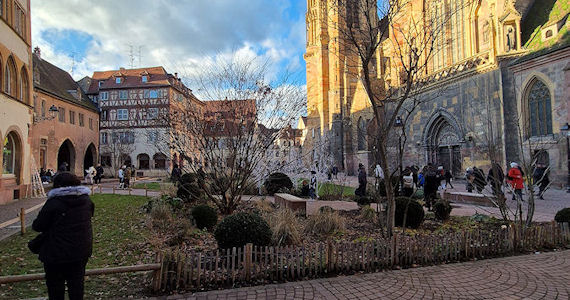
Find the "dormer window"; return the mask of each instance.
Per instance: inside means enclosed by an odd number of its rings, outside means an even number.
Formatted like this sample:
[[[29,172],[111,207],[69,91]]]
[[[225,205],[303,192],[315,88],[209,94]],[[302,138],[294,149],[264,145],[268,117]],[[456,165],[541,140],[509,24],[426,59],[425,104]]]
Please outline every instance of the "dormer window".
[[[120,84],[122,82],[122,78],[120,77],[116,77],[116,84]]]
[[[141,81],[144,83],[148,82],[148,76],[147,75],[143,75],[141,78]]]
[[[100,81],[99,80],[98,85],[99,88],[103,85],[104,81]]]

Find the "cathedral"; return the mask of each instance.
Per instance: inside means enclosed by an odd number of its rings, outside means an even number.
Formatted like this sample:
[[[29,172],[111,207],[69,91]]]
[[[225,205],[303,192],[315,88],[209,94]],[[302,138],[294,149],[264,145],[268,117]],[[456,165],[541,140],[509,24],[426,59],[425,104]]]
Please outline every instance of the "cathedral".
[[[565,129],[570,115],[570,67],[569,0],[408,0],[394,17],[379,18],[378,22],[387,22],[389,33],[379,48],[374,60],[379,74],[372,74],[388,88],[397,88],[402,81],[401,70],[394,53],[394,48],[411,19],[426,23],[425,27],[438,23],[442,30],[433,33],[433,51],[427,60],[427,68],[421,79],[423,84],[415,96],[421,104],[412,112],[403,127],[407,138],[403,150],[403,165],[423,165],[430,163],[443,166],[458,177],[463,175],[466,168],[475,166],[487,170],[494,161],[505,168],[512,161],[521,163],[533,161],[550,166],[552,184],[561,187],[566,185],[568,148]],[[312,158],[319,155],[321,144],[326,141],[326,148],[333,157],[335,165],[349,174],[354,174],[359,163],[370,166],[374,164],[367,138],[369,125],[373,116],[371,105],[362,86],[357,57],[352,50],[341,42],[340,31],[354,13],[348,5],[344,10],[330,8],[337,1],[323,0],[308,0],[307,19],[307,47],[305,57],[307,68],[307,108],[308,112],[306,146],[313,151]]]

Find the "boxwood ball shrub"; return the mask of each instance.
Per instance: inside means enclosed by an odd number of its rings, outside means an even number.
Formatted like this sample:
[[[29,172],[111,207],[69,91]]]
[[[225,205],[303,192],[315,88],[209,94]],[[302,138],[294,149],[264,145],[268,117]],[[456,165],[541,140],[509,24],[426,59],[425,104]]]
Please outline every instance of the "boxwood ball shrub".
[[[422,223],[424,219],[424,211],[422,206],[416,201],[410,198],[406,197],[397,197],[395,200],[396,204],[395,215],[395,226],[403,226],[404,216],[406,209],[406,205],[408,206],[406,222],[406,227],[415,229],[419,227]]]
[[[229,216],[223,219],[216,228],[214,234],[220,248],[224,249],[234,247],[241,247],[248,243],[251,243],[257,246],[268,246],[271,242],[272,236],[272,232],[267,222],[260,216],[256,214],[244,212],[240,212]]]
[[[205,229],[203,228],[211,229],[217,224],[218,218],[216,209],[207,205],[199,205],[192,208],[191,214],[195,222],[195,225],[200,229]]]
[[[451,204],[446,200],[440,199],[435,203],[433,207],[435,216],[438,220],[444,221],[449,219],[452,208]]]
[[[288,190],[292,188],[293,184],[289,177],[285,174],[277,172],[269,175],[269,176],[264,183],[264,187],[266,188],[268,194],[271,195],[275,194],[277,192],[282,189],[286,189]]]
[[[555,216],[555,221],[558,222],[562,223],[566,222],[570,222],[570,208],[564,208],[557,212]]]

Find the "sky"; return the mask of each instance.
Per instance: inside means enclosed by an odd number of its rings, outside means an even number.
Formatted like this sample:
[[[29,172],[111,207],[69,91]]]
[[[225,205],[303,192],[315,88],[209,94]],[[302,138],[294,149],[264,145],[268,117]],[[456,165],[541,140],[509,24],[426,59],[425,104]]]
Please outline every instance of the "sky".
[[[181,77],[200,67],[201,62],[236,53],[257,56],[270,61],[273,67],[270,76],[278,77],[284,70],[295,73],[300,85],[305,85],[305,64],[302,56],[305,49],[305,22],[306,0],[91,0],[31,0],[32,18],[32,47],[40,46],[42,58],[67,71],[77,80],[99,71],[120,68],[162,66],[170,73],[178,72]]]

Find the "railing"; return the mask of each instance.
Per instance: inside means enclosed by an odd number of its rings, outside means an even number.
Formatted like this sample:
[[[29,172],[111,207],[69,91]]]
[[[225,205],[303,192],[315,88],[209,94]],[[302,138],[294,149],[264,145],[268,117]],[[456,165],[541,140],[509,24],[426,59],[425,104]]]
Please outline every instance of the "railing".
[[[568,224],[549,223],[524,229],[518,226],[512,225],[500,230],[487,231],[479,230],[458,232],[442,235],[419,235],[415,237],[395,235],[391,238],[356,243],[344,242],[340,243],[334,242],[278,247],[260,247],[249,244],[241,248],[224,249],[212,251],[184,253],[179,251],[169,251],[164,253],[159,277],[160,290],[164,291],[205,289],[226,286],[232,286],[236,283],[251,283],[278,282],[324,277],[336,274],[349,274],[361,271],[370,272],[397,267],[407,267],[436,264],[511,255],[531,250],[564,246],[570,244],[570,228]]]

